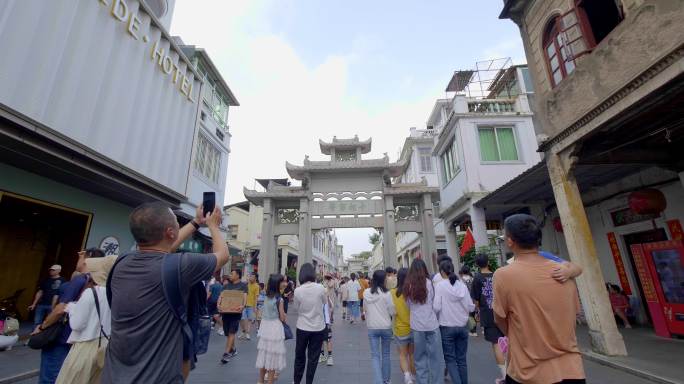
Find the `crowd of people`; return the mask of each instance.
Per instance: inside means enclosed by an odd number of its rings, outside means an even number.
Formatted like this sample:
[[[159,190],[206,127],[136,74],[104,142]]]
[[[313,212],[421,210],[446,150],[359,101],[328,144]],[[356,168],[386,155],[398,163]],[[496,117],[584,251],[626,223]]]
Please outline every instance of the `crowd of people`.
[[[34,344],[49,338],[41,348],[40,383],[81,383],[184,382],[197,361],[197,355],[205,352],[212,322],[219,334],[226,336],[226,348],[219,361],[225,365],[237,356],[236,340],[251,341],[252,327],[256,328],[258,383],[275,383],[286,366],[286,340],[295,339],[293,383],[313,384],[318,364],[333,365],[333,327],[338,301],[342,304],[341,318],[351,325],[366,324],[375,384],[390,384],[392,343],[396,348],[405,383],[433,384],[449,380],[453,383],[468,383],[467,353],[469,337],[477,335],[477,319],[493,352],[503,383],[584,383],[584,373],[575,335],[575,317],[580,309],[574,279],[582,269],[537,248],[542,234],[538,222],[529,215],[512,215],[504,222],[506,244],[514,256],[509,264],[492,272],[488,255],[476,255],[477,272],[473,275],[466,266],[457,271],[450,256],[439,257],[437,274],[430,274],[423,259],[414,259],[409,268],[377,270],[369,278],[365,273],[342,278],[328,274],[321,278],[311,263],[301,265],[296,284],[284,275],[272,274],[261,284],[256,274],[250,274],[243,282],[242,269],[235,269],[221,281],[212,278],[228,260],[227,246],[220,232],[221,212],[217,209],[205,216],[199,207],[195,218],[181,228],[169,207],[160,203],[145,203],[130,214],[130,228],[139,249],[117,256],[106,256],[94,248],[79,253],[76,271],[68,282],[60,276],[60,265],[51,266],[49,279],[42,283],[31,307],[36,310]],[[203,254],[173,252],[203,224],[208,227],[213,239],[213,253]],[[617,316],[624,312],[625,301],[609,286]],[[286,321],[290,303],[297,311],[296,330],[292,331]]]

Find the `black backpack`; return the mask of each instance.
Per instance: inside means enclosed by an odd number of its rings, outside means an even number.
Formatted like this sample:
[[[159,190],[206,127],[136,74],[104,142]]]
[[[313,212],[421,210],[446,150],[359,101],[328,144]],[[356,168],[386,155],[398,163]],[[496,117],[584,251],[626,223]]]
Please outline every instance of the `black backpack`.
[[[182,283],[181,268],[182,254],[176,253],[165,254],[162,264],[162,287],[166,301],[175,317],[181,324],[183,336],[183,360],[190,360],[194,364],[197,355],[206,353],[208,346],[211,329],[211,318],[208,313],[206,302],[207,298],[206,289],[203,283],[199,282],[190,288],[187,309],[183,302],[181,289]],[[126,253],[118,257],[107,278],[107,296],[110,307],[112,302],[111,281],[116,265],[131,253]]]

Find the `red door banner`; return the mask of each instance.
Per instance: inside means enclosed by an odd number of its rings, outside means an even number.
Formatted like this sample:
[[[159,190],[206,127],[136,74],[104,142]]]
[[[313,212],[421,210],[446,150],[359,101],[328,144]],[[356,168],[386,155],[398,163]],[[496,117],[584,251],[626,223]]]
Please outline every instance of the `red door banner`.
[[[635,266],[643,289],[645,302],[651,316],[656,335],[670,339],[671,335],[668,329],[664,314],[656,292],[654,283],[651,276],[644,252],[642,244],[632,244],[631,249]]]
[[[684,240],[684,234],[680,221],[677,219],[673,219],[675,220],[670,220],[666,221],[667,224],[670,231],[671,236],[672,240]]]
[[[624,265],[619,248],[616,237],[615,233],[609,232],[607,235],[612,254],[615,264],[621,287],[626,295],[631,295],[632,293],[631,289]]]
[[[656,293],[661,306],[669,333],[681,335],[684,335],[684,243],[679,240],[673,240],[642,244],[646,262],[647,262],[654,284]]]

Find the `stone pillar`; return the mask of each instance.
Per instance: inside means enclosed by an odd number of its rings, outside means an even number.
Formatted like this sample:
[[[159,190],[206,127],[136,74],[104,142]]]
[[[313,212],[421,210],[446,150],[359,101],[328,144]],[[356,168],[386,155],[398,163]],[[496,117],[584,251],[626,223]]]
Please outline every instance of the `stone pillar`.
[[[582,275],[576,279],[582,303],[589,328],[592,346],[595,351],[607,355],[625,356],[627,353],[623,338],[618,331],[607,293],[592,234],[577,184],[572,173],[569,169],[569,161],[564,161],[560,154],[547,152],[547,165],[558,211],[563,224],[565,237],[569,254],[571,261],[581,266],[583,270]]]
[[[281,263],[280,274],[285,275],[287,271],[288,253],[287,249],[285,248],[283,248],[281,252]]]
[[[396,231],[393,196],[385,196],[384,199],[385,204],[383,238],[383,268],[390,266],[395,268],[398,266],[396,250]]]
[[[259,260],[259,276],[269,276],[273,271],[273,261],[276,257],[274,243],[273,226],[274,228],[274,206],[273,201],[269,198],[264,198],[263,207],[263,218],[261,238]]]
[[[487,235],[486,220],[485,213],[484,209],[471,204],[469,211],[469,215],[471,220],[472,226],[472,232],[475,242],[476,247],[483,247],[489,245],[489,241]]]
[[[421,224],[422,228],[421,239],[421,251],[424,262],[426,263],[429,270],[433,273],[438,273],[438,267],[436,264],[436,241],[434,228],[433,211],[433,206],[430,193],[424,193],[420,202],[421,214]]]
[[[309,210],[309,200],[303,197],[300,201],[299,232],[299,253],[297,265],[297,276],[299,275],[299,271],[302,265],[307,262],[311,263],[313,259],[312,250],[312,239],[311,220]]]
[[[460,270],[461,264],[461,259],[457,239],[457,233],[454,226],[449,223],[445,223],[446,230],[445,235],[447,246],[447,253],[452,259],[456,270]]]

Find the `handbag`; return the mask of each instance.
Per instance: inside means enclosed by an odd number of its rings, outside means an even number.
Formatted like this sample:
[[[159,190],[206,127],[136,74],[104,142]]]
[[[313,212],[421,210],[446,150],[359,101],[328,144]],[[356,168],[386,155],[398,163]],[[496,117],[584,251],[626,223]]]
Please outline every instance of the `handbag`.
[[[289,325],[285,322],[281,321],[281,322],[283,326],[285,340],[289,340],[294,338],[293,332],[292,331]],[[282,298],[279,299],[282,300]]]
[[[62,333],[66,325],[67,319],[67,315],[65,314],[56,322],[45,328],[37,334],[30,336],[27,344],[30,348],[35,349],[42,349],[49,346],[58,340]]]

